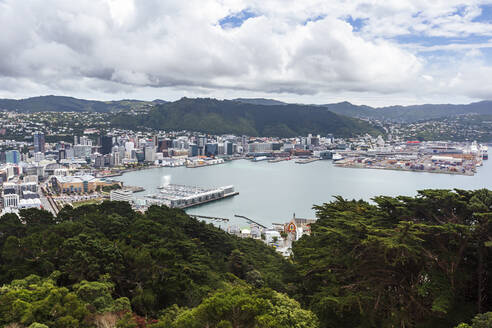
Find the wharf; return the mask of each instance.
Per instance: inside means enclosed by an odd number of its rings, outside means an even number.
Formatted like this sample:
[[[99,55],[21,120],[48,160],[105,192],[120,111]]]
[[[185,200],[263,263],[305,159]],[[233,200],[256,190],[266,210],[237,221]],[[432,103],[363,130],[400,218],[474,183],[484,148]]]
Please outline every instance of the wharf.
[[[197,219],[205,219],[215,221],[229,222],[229,220],[228,218],[216,217],[200,215],[188,214],[191,217]]]
[[[224,160],[207,160],[209,161],[204,161],[194,162],[186,164],[186,167],[189,168],[195,168],[208,166],[222,164],[224,163]]]
[[[287,161],[291,159],[290,157],[277,157],[277,158],[269,160],[267,161],[270,163],[275,163],[285,161]]]
[[[300,159],[295,161],[296,164],[306,164],[314,162],[320,160],[319,158],[308,158],[304,159]]]
[[[212,189],[208,189],[192,186],[170,184],[159,187],[160,191],[157,195],[148,195],[146,198],[147,205],[165,205],[172,208],[187,208],[201,205],[206,203],[231,197],[238,195],[239,193],[235,191],[233,186],[228,186]]]
[[[145,191],[146,190],[142,187],[138,186],[124,186],[123,189],[126,190],[130,190],[134,193]]]
[[[473,176],[475,172],[471,171],[459,172],[460,171],[438,170],[421,169],[423,170],[400,167],[378,166],[363,165],[352,163],[335,163],[335,167],[352,168],[374,169],[381,170],[406,171],[409,172],[430,173],[441,174],[458,175]]]
[[[239,195],[239,192],[231,192],[233,193],[225,194],[218,198],[210,199],[195,203],[181,206],[178,208],[184,209],[202,205],[207,203],[224,199],[236,196],[237,195]]]

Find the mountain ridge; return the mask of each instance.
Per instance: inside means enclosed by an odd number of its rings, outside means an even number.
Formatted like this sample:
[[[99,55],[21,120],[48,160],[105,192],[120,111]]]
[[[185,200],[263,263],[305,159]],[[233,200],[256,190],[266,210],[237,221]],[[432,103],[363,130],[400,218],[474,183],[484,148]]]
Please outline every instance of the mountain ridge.
[[[318,104],[294,104],[266,98],[235,98],[237,99],[226,100],[248,105],[275,106],[285,107],[289,105],[304,106],[304,108],[325,108],[334,113],[356,118],[403,123],[410,123],[469,114],[492,115],[492,101],[487,100],[465,104],[427,104],[403,106],[397,105],[378,107],[363,105],[356,105],[346,101],[335,103],[316,105]],[[149,101],[134,99],[126,99],[107,101],[89,100],[72,97],[48,95],[21,99],[0,99],[0,109],[26,113],[48,111],[63,112],[67,111],[113,113],[135,110],[148,110],[154,107],[169,103],[167,100],[157,99]]]
[[[166,130],[180,130],[199,131],[204,133],[221,134],[233,133],[239,135],[293,137],[310,133],[324,135],[331,133],[337,136],[348,137],[368,133],[375,135],[385,133],[381,129],[363,120],[347,117],[332,112],[322,107],[289,104],[283,105],[269,105],[271,106],[249,104],[231,100],[220,100],[209,98],[183,98],[177,101],[156,106],[146,114],[130,118],[126,113],[117,114],[112,121],[113,125],[119,127],[133,129],[140,127],[145,127]]]

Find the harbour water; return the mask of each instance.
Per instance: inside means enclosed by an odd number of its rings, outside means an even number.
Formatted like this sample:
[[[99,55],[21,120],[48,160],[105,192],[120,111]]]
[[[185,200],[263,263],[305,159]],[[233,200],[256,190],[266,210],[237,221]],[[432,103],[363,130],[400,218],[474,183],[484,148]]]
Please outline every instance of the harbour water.
[[[296,217],[315,218],[313,205],[331,201],[334,195],[340,195],[349,199],[367,199],[379,195],[395,196],[400,195],[415,195],[417,190],[432,188],[437,189],[474,189],[485,188],[492,189],[492,160],[484,161],[484,166],[478,168],[477,174],[470,176],[384,170],[344,168],[334,166],[331,161],[318,161],[304,165],[295,164],[293,160],[274,163],[262,162],[252,162],[245,160],[237,160],[218,165],[195,168],[178,167],[174,168],[166,167],[130,172],[116,178],[128,185],[145,187],[145,191],[136,195],[140,197],[146,194],[157,192],[157,188],[164,183],[180,184],[210,188],[231,185],[239,192],[238,196],[187,209],[187,213],[200,215],[233,218],[235,214],[248,217],[266,225],[287,222],[295,212]],[[233,220],[233,222],[245,225],[244,221]]]

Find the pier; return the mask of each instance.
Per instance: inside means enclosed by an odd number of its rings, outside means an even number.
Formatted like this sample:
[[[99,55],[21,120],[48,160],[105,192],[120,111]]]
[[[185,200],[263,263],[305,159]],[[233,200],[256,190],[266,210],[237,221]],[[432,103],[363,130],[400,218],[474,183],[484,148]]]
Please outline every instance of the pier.
[[[190,217],[197,219],[205,219],[214,221],[229,222],[229,220],[228,218],[214,217],[210,216],[198,215],[189,214]]]
[[[145,190],[143,187],[137,186],[124,186],[123,189],[126,190],[130,190],[134,193],[139,192],[141,192]]]
[[[159,187],[160,191],[157,195],[150,195],[146,197],[147,204],[164,205],[173,208],[179,208],[183,209],[231,197],[238,195],[239,193],[235,191],[233,186],[228,186],[212,189],[206,189],[194,186],[190,186],[171,184],[170,184]]]
[[[267,229],[267,227],[247,217],[240,215],[236,215],[236,214],[233,216],[240,218],[242,218],[246,220],[250,223],[256,224],[258,226],[264,229]]]

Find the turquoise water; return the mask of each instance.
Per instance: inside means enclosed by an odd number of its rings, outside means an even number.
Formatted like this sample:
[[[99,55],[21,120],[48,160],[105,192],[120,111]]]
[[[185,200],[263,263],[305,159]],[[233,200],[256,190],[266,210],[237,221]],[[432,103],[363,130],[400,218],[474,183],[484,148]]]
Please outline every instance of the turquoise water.
[[[375,195],[415,195],[417,190],[429,188],[464,189],[492,188],[492,161],[486,161],[475,176],[467,176],[369,169],[336,168],[331,161],[319,161],[303,165],[295,164],[293,160],[276,163],[260,162],[255,163],[245,160],[238,160],[219,165],[196,168],[158,168],[127,173],[117,178],[127,185],[142,186],[147,190],[136,195],[140,197],[155,190],[166,179],[175,184],[194,185],[202,187],[216,187],[233,185],[240,195],[189,209],[187,213],[228,218],[232,218],[234,214],[246,216],[266,225],[276,222],[281,223],[288,221],[295,212],[296,217],[314,218],[313,205],[331,201],[333,195],[340,195],[346,198],[368,200]]]

